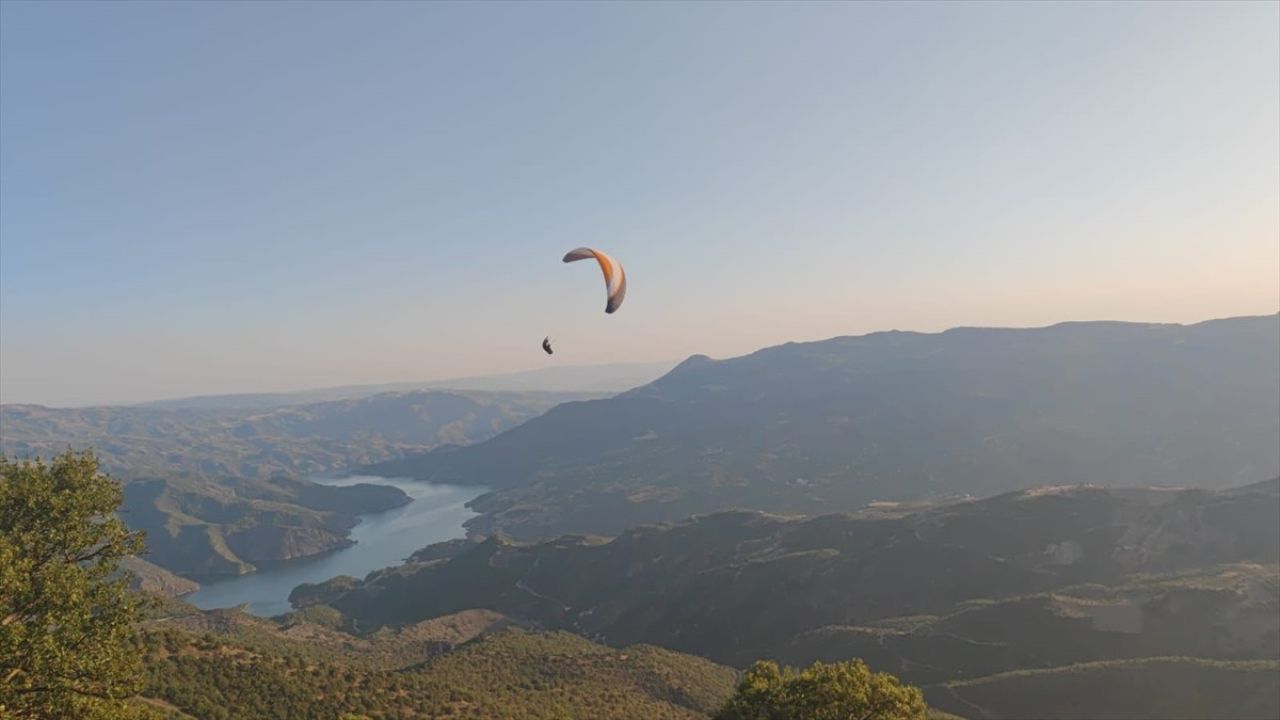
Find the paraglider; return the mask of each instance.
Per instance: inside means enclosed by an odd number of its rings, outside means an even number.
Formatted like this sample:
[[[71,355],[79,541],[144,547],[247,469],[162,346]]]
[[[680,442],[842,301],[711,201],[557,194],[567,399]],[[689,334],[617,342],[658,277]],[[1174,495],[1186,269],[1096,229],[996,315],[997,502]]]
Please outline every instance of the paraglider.
[[[622,265],[612,257],[594,248],[580,247],[569,252],[562,258],[565,264],[587,259],[593,259],[597,261],[603,274],[606,287],[606,314],[611,314],[617,311],[625,298],[626,290],[626,277]],[[542,348],[547,355],[554,354],[549,335],[542,341]]]
[[[611,314],[617,311],[623,302],[626,292],[626,280],[625,273],[620,263],[605,253],[591,248],[582,247],[573,250],[566,254],[563,259],[564,264],[587,259],[596,259],[603,273],[607,292],[606,314]]]

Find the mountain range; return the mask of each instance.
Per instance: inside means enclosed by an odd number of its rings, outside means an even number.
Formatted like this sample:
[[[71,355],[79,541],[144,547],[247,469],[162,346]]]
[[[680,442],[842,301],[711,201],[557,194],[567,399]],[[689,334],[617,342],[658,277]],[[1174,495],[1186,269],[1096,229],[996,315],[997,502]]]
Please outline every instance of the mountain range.
[[[205,395],[145,402],[138,406],[171,409],[262,409],[368,397],[373,395],[433,390],[502,392],[575,393],[606,395],[618,393],[649,382],[670,370],[676,362],[624,363],[600,365],[561,365],[520,372],[429,381],[349,385],[288,392]]]
[[[469,525],[478,536],[498,532],[528,541],[568,533],[612,535],[632,526],[734,508],[804,514],[857,509],[871,502],[929,500],[1057,484],[1227,486],[1275,477],[1280,470],[1280,315],[1209,321],[1189,326],[1102,322],[1068,323],[1037,329],[960,328],[936,334],[893,332],[777,346],[725,361],[696,356],[649,384],[610,398],[566,403],[484,442],[372,464],[364,472],[495,488],[473,503],[483,515]]]

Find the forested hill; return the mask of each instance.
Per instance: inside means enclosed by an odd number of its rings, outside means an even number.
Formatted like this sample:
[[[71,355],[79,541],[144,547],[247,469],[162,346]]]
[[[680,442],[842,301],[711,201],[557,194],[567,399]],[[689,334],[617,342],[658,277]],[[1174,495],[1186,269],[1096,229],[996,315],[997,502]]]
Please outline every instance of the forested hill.
[[[637,523],[677,521],[691,514],[734,508],[807,513],[855,509],[870,501],[992,494],[1018,488],[1056,484],[1230,486],[1277,476],[1280,467],[1280,315],[1217,320],[1187,326],[1102,322],[1069,323],[1038,329],[959,328],[936,334],[893,332],[777,346],[731,360],[690,359],[651,384],[610,399],[568,403],[483,443],[374,465],[369,471],[435,481],[483,484],[499,488],[475,504],[486,515],[473,521],[477,532],[500,530],[516,538],[537,539],[568,533],[614,534]]]
[[[233,610],[209,613],[185,612],[147,624],[138,645],[148,667],[143,702],[169,711],[169,717],[207,720],[353,718],[388,720],[415,718],[449,718],[478,720],[556,718],[697,720],[714,712],[731,695],[736,672],[706,660],[650,646],[611,648],[565,632],[535,632],[515,627],[495,613],[471,611],[370,638],[357,638],[295,617],[283,623],[248,617]]]
[[[1049,487],[923,509],[882,506],[855,514],[792,519],[740,511],[715,514],[668,526],[639,527],[608,541],[574,535],[529,546],[495,538],[479,543],[456,541],[425,549],[405,564],[370,576],[299,588],[291,599],[309,612],[332,614],[341,627],[386,633],[478,606],[538,626],[567,630],[617,647],[644,641],[739,668],[760,657],[801,665],[857,658],[924,688],[928,703],[968,718],[1063,717],[1206,717],[1274,717],[1280,703],[1280,479],[1220,491],[1146,488]],[[1172,683],[1179,688],[1172,696],[1155,691]]]

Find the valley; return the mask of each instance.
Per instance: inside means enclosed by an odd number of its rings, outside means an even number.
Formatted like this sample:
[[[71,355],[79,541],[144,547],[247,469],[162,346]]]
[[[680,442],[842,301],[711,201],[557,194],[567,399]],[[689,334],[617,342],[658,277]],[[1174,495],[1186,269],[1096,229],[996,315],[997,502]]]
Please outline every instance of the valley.
[[[486,439],[561,402],[595,395],[584,393],[418,390],[380,393],[350,387],[300,395],[223,396],[132,406],[57,409],[28,405],[0,405],[0,448],[11,457],[51,456],[70,448],[93,449],[105,469],[125,482],[123,516],[131,526],[149,533],[147,561],[189,580],[207,582],[351,548],[350,534],[361,515],[388,511],[409,504],[410,496],[394,486],[354,485],[340,487],[312,482],[309,476],[343,472],[358,464],[453,443],[466,443]],[[352,394],[356,397],[317,400],[315,396]]]
[[[373,571],[399,564],[421,547],[465,536],[464,522],[476,514],[465,507],[484,488],[432,485],[373,477],[357,476],[338,480],[328,479],[320,481],[325,487],[347,487],[358,485],[395,488],[403,492],[411,501],[394,509],[362,515],[350,534],[348,545],[327,553],[260,569],[254,573],[206,582],[197,592],[184,598],[188,602],[207,609],[247,605],[246,611],[265,616],[282,614],[290,610],[289,597],[299,586],[326,581],[336,577],[361,578]]]

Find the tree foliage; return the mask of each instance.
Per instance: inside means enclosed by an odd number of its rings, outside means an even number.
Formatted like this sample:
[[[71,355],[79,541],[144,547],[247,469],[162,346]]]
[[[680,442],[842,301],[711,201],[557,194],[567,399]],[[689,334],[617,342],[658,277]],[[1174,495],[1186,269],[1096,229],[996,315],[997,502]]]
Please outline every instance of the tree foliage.
[[[803,670],[779,667],[776,663],[761,661],[749,668],[738,685],[736,693],[719,712],[716,720],[925,720],[926,706],[920,689],[902,683],[889,673],[872,673],[861,659],[832,664],[817,663]]]
[[[0,455],[0,716],[20,718],[70,717],[85,718],[118,717],[130,714],[122,701],[135,693],[140,676],[140,659],[131,650],[131,641],[144,599],[127,590],[127,579],[117,571],[120,559],[143,548],[141,533],[132,532],[113,514],[123,498],[119,485],[100,473],[94,454],[69,452],[46,463],[40,460],[16,461]]]

